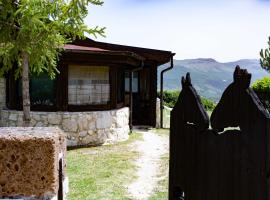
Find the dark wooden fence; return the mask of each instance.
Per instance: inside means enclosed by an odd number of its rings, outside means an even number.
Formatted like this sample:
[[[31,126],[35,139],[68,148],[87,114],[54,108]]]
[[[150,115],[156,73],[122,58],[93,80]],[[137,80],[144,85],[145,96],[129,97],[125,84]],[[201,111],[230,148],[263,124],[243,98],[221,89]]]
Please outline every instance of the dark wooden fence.
[[[171,114],[170,145],[170,162],[169,185],[169,199],[202,200],[270,200],[270,118],[269,114],[262,105],[253,91],[249,88],[251,76],[246,70],[242,70],[237,66],[234,73],[234,81],[225,90],[220,101],[211,116],[211,120],[209,118],[201,103],[200,99],[195,90],[192,86],[189,74],[187,74],[186,78],[182,78],[182,89],[177,102]],[[210,120],[212,128],[209,128]]]

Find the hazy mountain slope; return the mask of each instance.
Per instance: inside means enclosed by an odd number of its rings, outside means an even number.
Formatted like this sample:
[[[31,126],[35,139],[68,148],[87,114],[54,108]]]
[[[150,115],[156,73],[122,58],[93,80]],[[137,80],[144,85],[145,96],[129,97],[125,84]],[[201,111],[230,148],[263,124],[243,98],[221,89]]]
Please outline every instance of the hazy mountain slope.
[[[195,87],[200,95],[204,96],[213,100],[218,101],[222,93],[227,86],[231,83],[232,79],[233,72],[236,65],[240,65],[242,69],[243,68],[247,69],[252,75],[252,82],[265,76],[270,76],[270,74],[261,68],[258,60],[245,59],[233,62],[225,63],[220,63],[213,59],[198,59],[175,60],[175,65],[173,69],[165,74],[164,79],[164,90],[180,90],[180,81],[182,76],[189,72],[191,73],[192,82]],[[163,68],[169,67],[166,65],[159,67],[159,74],[158,81],[160,78],[160,73]],[[157,82],[160,83],[160,81]]]

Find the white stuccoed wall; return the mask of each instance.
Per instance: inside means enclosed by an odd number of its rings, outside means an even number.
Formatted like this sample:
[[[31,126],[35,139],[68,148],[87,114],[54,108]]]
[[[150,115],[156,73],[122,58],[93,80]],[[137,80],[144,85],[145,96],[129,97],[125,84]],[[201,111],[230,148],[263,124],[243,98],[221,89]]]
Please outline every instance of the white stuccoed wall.
[[[166,106],[164,106],[163,115],[163,128],[170,128],[170,115],[167,114],[173,109]],[[161,127],[160,120],[160,113],[161,115],[160,108],[160,100],[161,99],[157,98],[156,109],[156,128],[160,128]]]
[[[126,107],[124,108],[106,111],[84,112],[31,112],[31,126],[36,127],[45,127],[56,126],[62,129],[67,135],[67,145],[70,146],[100,145],[108,143],[113,143],[126,140],[128,139],[130,130],[129,127],[129,108]],[[2,110],[2,120],[3,126],[12,126],[10,127],[22,126],[22,121],[23,117],[22,111],[6,110]]]
[[[160,128],[160,100],[158,97],[156,100],[156,128]]]

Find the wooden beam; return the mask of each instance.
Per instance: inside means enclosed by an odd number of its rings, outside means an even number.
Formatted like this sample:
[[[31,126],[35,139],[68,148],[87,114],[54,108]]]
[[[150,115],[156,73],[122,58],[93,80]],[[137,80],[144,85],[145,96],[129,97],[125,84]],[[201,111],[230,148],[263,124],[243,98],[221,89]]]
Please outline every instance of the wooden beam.
[[[68,107],[68,64],[64,63],[61,61],[59,62],[59,66],[58,68],[60,72],[60,74],[58,74],[56,84],[56,104],[57,110],[62,111],[67,111]]]
[[[151,66],[150,73],[150,114],[149,112],[150,118],[150,125],[154,127],[156,127],[156,107],[157,89],[157,67],[153,66]]]
[[[81,64],[95,63],[98,65],[110,65],[114,64],[123,65],[128,65],[131,67],[135,67],[140,65],[141,61],[138,60],[131,57],[124,56],[120,55],[110,55],[96,54],[78,53],[70,52],[66,52],[61,55],[61,59],[68,63]]]
[[[8,95],[8,99],[7,106],[9,109],[18,109],[19,100],[17,94],[18,89],[17,86],[17,82],[15,78],[15,68],[14,66],[8,74],[7,80],[7,84],[8,88],[6,95]]]
[[[115,68],[110,67],[110,108],[112,109],[116,109],[117,105],[117,69]]]

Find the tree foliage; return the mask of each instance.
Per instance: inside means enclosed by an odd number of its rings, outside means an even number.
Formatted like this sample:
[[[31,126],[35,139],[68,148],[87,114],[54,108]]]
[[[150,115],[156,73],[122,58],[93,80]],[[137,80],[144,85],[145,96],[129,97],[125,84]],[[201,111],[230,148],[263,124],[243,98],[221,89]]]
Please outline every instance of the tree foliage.
[[[97,27],[92,29],[87,27],[84,23],[84,18],[88,15],[87,4],[103,5],[101,0],[0,0],[0,62],[1,66],[0,71],[0,77],[15,65],[16,67],[16,77],[22,76],[23,120],[24,118],[24,126],[29,126],[31,118],[30,113],[29,75],[32,73],[39,74],[42,72],[48,73],[53,79],[57,70],[57,63],[58,57],[65,44],[77,38],[83,38],[85,33],[95,35],[97,34],[104,35],[104,28]]]
[[[180,93],[180,91],[176,90],[165,90],[163,93],[164,104],[169,107],[172,108],[173,108],[176,103],[178,99],[178,97]],[[201,96],[201,101],[204,107],[207,111],[211,111],[215,108],[216,104],[211,100]],[[160,92],[158,92],[158,96],[160,99]]]
[[[11,69],[15,62],[17,64],[18,68],[16,72],[17,77],[22,73],[22,57],[21,52],[26,52],[28,55],[29,69],[30,73],[37,73],[46,72],[53,78],[58,69],[56,67],[59,54],[63,49],[64,44],[70,42],[76,38],[83,38],[86,32],[95,36],[104,34],[104,28],[94,27],[96,28],[88,28],[84,23],[84,19],[88,13],[87,8],[88,4],[101,5],[103,2],[99,0],[37,0],[0,0],[0,63],[2,63],[0,70],[0,76]]]
[[[260,99],[261,101],[268,110],[270,110],[270,75],[269,77],[265,77],[261,79],[256,81],[252,84],[252,88],[256,93]]]
[[[270,72],[270,38],[269,36],[268,47],[267,49],[262,49],[260,53],[261,58],[260,61],[262,68],[263,68],[269,72]]]
[[[203,97],[201,97],[201,101],[205,109],[205,110],[209,111],[213,111],[216,106],[216,103],[215,103],[211,100],[207,98]]]
[[[180,91],[176,90],[165,90],[163,93],[163,95],[164,105],[169,106],[167,107],[173,108],[176,103],[178,99],[178,97],[180,93]],[[160,92],[158,92],[158,96],[160,99],[161,95],[160,97]]]

